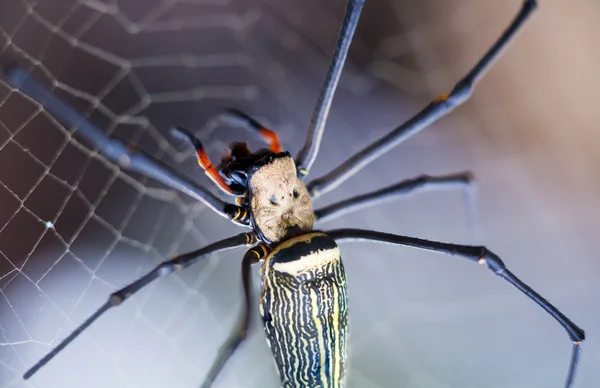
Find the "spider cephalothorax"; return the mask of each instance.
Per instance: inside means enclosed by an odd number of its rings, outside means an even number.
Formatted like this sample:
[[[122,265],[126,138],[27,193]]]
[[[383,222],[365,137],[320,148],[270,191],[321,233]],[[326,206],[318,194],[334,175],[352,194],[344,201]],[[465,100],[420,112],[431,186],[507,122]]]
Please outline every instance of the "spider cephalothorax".
[[[298,176],[296,165],[289,152],[274,152],[268,149],[261,149],[254,153],[250,152],[245,143],[235,143],[230,146],[230,153],[223,161],[218,171],[220,176],[232,191],[232,194],[238,196],[238,204],[249,212],[249,222],[256,232],[258,238],[268,245],[274,245],[287,236],[290,230],[303,231],[311,231],[315,218],[311,199],[304,183]]]
[[[256,230],[258,237],[269,244],[277,243],[285,237],[290,229],[298,229],[302,231],[308,231],[312,229],[315,218],[311,199],[303,181],[297,177],[297,170],[294,162],[289,153],[274,154],[270,161],[257,169],[249,179],[248,192],[252,223]]]

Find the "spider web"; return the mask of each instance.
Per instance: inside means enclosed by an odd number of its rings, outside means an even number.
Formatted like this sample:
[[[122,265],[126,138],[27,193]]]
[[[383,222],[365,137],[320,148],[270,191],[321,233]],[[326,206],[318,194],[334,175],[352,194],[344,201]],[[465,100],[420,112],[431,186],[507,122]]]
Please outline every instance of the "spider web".
[[[144,273],[169,256],[194,249],[235,232],[231,227],[206,228],[206,223],[220,222],[201,205],[141,176],[125,173],[90,149],[34,101],[4,84],[2,90],[2,157],[19,171],[6,169],[1,182],[5,202],[2,232],[2,330],[1,385],[14,386],[31,385],[20,380],[24,368],[32,363],[80,323],[111,292]],[[100,128],[178,166],[193,156],[165,138],[162,132],[175,123],[197,130],[211,151],[223,152],[229,136],[210,137],[216,126],[201,121],[223,107],[256,101],[263,87],[255,84],[257,78],[242,36],[262,18],[258,9],[224,1],[162,1],[143,8],[133,3],[91,1],[51,3],[12,1],[0,27],[4,55],[9,54],[63,99],[74,105]],[[150,286],[126,308],[116,312],[68,350],[56,368],[49,368],[30,384],[44,386],[56,380],[67,386],[166,386],[173,380],[184,386],[197,386],[237,313],[239,285],[235,281],[225,295],[211,295],[203,288],[222,281],[223,275],[215,274],[216,260],[207,260],[190,271]],[[274,63],[262,75],[274,83],[281,81],[283,70]],[[273,366],[265,353],[260,364],[253,363],[254,373]],[[72,371],[79,354],[91,354],[80,370]],[[222,383],[231,387],[244,379],[231,373]],[[281,92],[275,99],[279,109],[284,108],[286,95]],[[186,162],[189,173],[198,175],[198,169]],[[288,39],[292,45],[298,37],[291,33]],[[237,275],[238,265],[229,265],[231,271]]]
[[[137,174],[124,172],[102,157],[32,100],[0,81],[0,195],[3,204],[0,216],[0,386],[120,387],[197,387],[238,315],[240,291],[239,279],[240,249],[224,253],[153,284],[119,308],[110,311],[28,382],[21,380],[21,374],[102,304],[111,292],[134,280],[171,255],[190,251],[240,231],[201,204]],[[85,0],[52,2],[9,0],[0,19],[1,55],[11,57],[105,132],[136,145],[202,183],[209,184],[194,163],[193,153],[164,134],[174,124],[190,128],[201,138],[212,158],[218,158],[228,143],[243,138],[255,149],[259,142],[243,133],[223,128],[207,119],[224,107],[240,107],[277,130],[284,145],[297,152],[335,38],[343,8],[343,0],[325,4],[310,0],[301,11],[292,1],[176,0],[130,1]],[[334,108],[322,150],[331,150],[318,158],[315,177],[352,150],[382,134],[398,120],[398,105],[412,112],[417,104],[394,93],[395,88],[426,98],[449,87],[460,75],[441,65],[452,55],[442,50],[447,38],[434,26],[443,16],[456,34],[483,28],[490,19],[477,21],[470,4],[449,6],[448,12],[433,20],[382,0],[372,2],[363,17],[364,29],[356,39]],[[443,321],[455,330],[459,320],[473,319],[479,314],[494,320],[501,314],[525,315],[531,306],[522,297],[507,293],[503,284],[490,286],[484,274],[466,269],[463,304],[450,297],[433,306],[419,297],[409,298],[390,313],[394,320],[373,318],[388,307],[357,296],[356,310],[362,312],[352,333],[353,358],[349,386],[362,387],[394,386],[400,378],[406,386],[451,387],[419,360],[422,354],[395,354],[389,339],[401,319],[419,319],[415,325],[404,324],[405,331]],[[434,130],[416,140],[401,158],[387,156],[372,170],[395,174],[399,164],[404,175],[465,170],[478,158],[475,144],[514,143],[491,132],[473,130],[482,114],[489,121],[499,118],[497,110],[478,107],[448,123],[453,135]],[[423,210],[448,219],[463,220],[459,193],[433,194],[394,211],[409,223],[393,223],[382,210],[347,218],[336,226],[363,222],[359,226],[449,240],[468,239],[461,221],[454,221],[453,231],[423,216]],[[228,365],[215,387],[277,386],[277,378],[257,319],[253,336]],[[383,295],[390,290],[375,269],[385,264],[381,257],[348,273],[352,283],[364,282]],[[472,386],[519,387],[527,371],[515,375],[514,380],[503,379],[485,364],[481,375],[497,377],[495,386],[488,380],[468,380]],[[345,195],[362,192],[371,183],[382,186],[390,181],[376,175],[344,184]],[[511,17],[511,8],[480,38],[482,51]],[[531,319],[552,338],[558,331],[542,313]],[[562,370],[564,358],[535,360],[534,366]],[[566,355],[566,349],[539,341],[534,344],[548,354]],[[445,155],[456,156],[452,166],[436,164],[441,144]],[[423,278],[435,266],[449,272],[453,263],[415,269]],[[380,367],[372,359],[372,349],[389,360]],[[469,287],[487,288],[485,296],[471,296]],[[455,65],[463,70],[476,58],[476,54]],[[499,339],[491,342],[500,356],[506,355]],[[360,257],[371,252],[366,248],[355,248],[353,255]],[[397,376],[389,367],[395,364],[407,365]],[[474,368],[482,369],[473,355],[468,362]],[[497,308],[510,295],[511,307]],[[393,250],[381,249],[382,257],[393,255]],[[407,288],[419,283],[406,276]],[[490,147],[494,152],[503,153],[507,147]],[[549,372],[543,383],[557,381]],[[560,305],[560,293],[551,298]]]

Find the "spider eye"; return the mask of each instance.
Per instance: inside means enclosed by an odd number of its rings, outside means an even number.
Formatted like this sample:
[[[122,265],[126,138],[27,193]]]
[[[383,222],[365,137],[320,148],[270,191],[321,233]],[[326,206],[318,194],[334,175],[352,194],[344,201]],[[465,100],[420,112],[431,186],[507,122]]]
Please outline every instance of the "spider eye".
[[[294,189],[293,192],[293,196],[294,198],[298,198],[299,197],[299,193],[297,189]]]
[[[270,199],[270,203],[274,205],[278,204],[277,203],[277,200],[275,196],[276,195],[272,195]]]

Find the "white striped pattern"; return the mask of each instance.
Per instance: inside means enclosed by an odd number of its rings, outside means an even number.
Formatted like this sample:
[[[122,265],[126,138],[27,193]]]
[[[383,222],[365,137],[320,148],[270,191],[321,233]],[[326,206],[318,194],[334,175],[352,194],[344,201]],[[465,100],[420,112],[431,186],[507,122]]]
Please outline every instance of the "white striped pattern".
[[[322,240],[330,238],[321,233],[313,233],[290,240],[279,246],[268,256],[263,265],[262,288],[260,310],[268,343],[271,348],[283,388],[299,388],[303,387],[342,388],[345,375],[348,313],[346,279],[339,252],[333,240],[329,240],[334,248],[317,250],[298,257],[297,261],[283,263],[295,269],[290,272],[277,271],[278,265],[274,258],[276,254],[292,248],[299,243],[309,243],[316,237]],[[298,270],[300,261],[307,263],[303,270]]]

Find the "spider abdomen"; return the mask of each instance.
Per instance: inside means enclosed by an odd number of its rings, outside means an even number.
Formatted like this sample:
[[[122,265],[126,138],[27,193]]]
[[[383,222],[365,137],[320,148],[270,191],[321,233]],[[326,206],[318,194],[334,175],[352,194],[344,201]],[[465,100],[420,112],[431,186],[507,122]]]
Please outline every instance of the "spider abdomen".
[[[283,387],[288,388],[311,387],[338,388],[343,386],[346,366],[348,313],[346,279],[344,269],[336,243],[325,234],[314,232],[291,239],[278,246],[267,258],[263,266],[260,310],[266,335]]]

